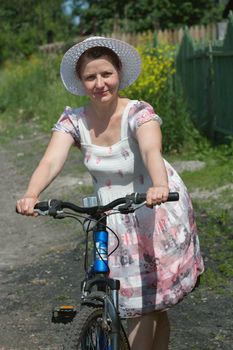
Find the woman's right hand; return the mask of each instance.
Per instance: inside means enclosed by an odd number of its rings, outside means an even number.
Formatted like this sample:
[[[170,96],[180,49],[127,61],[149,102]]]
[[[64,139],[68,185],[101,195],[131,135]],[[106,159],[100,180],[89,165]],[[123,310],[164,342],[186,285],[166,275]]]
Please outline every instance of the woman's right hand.
[[[39,216],[37,215],[39,214],[34,212],[34,207],[37,202],[39,202],[39,200],[37,197],[31,196],[25,196],[17,201],[16,204],[16,212],[22,215],[33,216]]]

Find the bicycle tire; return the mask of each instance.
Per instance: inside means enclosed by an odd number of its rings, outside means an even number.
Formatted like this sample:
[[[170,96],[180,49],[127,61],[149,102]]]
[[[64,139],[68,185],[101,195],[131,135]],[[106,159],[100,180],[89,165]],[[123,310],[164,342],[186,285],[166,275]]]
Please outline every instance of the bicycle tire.
[[[111,347],[109,345],[110,333],[104,331],[98,321],[102,316],[103,309],[100,307],[84,306],[76,316],[70,325],[65,336],[63,346],[63,350],[111,350]],[[124,330],[121,325],[120,336],[120,350],[130,350],[128,340]]]

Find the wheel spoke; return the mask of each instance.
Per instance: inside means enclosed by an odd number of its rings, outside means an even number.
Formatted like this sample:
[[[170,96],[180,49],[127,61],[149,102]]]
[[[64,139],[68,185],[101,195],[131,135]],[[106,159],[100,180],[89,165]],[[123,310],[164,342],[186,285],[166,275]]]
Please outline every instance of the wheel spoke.
[[[102,321],[103,310],[101,307],[97,308],[86,306],[81,309],[72,322],[69,330],[66,335],[64,342],[63,350],[111,350],[111,329],[106,329],[106,328]],[[120,335],[120,350],[130,350],[127,338],[123,328],[121,328]]]
[[[101,327],[96,321],[86,332],[83,337],[83,349],[88,350],[108,350],[110,345],[109,339],[109,335],[101,329]]]

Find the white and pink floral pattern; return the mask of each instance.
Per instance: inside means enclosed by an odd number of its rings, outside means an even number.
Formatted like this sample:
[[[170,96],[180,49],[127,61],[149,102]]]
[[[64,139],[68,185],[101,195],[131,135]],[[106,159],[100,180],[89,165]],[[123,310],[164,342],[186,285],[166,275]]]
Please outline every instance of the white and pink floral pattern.
[[[111,276],[120,280],[121,286],[119,299],[121,316],[126,318],[135,317],[156,310],[164,310],[169,308],[181,301],[185,295],[189,294],[195,286],[198,276],[204,271],[203,262],[200,252],[199,243],[192,205],[186,187],[177,173],[166,160],[164,160],[168,175],[170,191],[178,191],[181,199],[177,202],[164,203],[153,209],[142,207],[133,214],[124,215],[116,214],[108,217],[108,224],[118,235],[120,242],[119,248],[110,256],[110,262]],[[130,101],[125,109],[122,117],[121,132],[121,140],[110,147],[103,147],[92,144],[85,117],[84,108],[73,109],[68,106],[52,130],[71,133],[76,144],[84,154],[84,162],[92,176],[95,190],[99,200],[103,204],[131,192],[146,192],[151,183],[150,178],[142,160],[135,135],[136,129],[144,123],[152,120],[161,123],[161,119],[156,115],[153,109],[148,103],[141,101]],[[118,242],[110,232],[109,243],[109,253],[113,250]]]

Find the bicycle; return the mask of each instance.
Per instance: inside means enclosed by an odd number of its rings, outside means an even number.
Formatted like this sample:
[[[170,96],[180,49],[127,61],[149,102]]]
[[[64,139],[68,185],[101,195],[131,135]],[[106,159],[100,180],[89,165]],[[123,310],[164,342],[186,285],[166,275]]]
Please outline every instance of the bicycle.
[[[112,252],[108,253],[108,230],[117,236],[107,225],[107,216],[115,213],[114,208],[118,207],[116,212],[125,214],[132,213],[142,205],[145,205],[146,194],[133,193],[133,194],[117,199],[105,205],[98,205],[96,197],[90,197],[84,198],[84,206],[81,207],[69,202],[65,202],[58,200],[53,200],[37,203],[34,210],[41,215],[49,215],[55,218],[60,219],[68,217],[73,218],[82,223],[83,229],[86,233],[86,247],[84,263],[85,277],[81,284],[81,303],[79,312],[72,306],[64,306],[54,310],[52,320],[54,322],[70,323],[70,326],[65,335],[63,350],[129,350],[130,348],[126,334],[119,315],[119,306],[118,297],[120,286],[120,281],[109,277],[109,272],[108,257],[117,249],[118,244]],[[88,267],[88,235],[92,231],[93,245],[93,263]],[[179,194],[176,192],[171,192],[168,197],[168,201],[175,201],[179,199]],[[64,211],[64,209],[69,209],[69,211]]]

